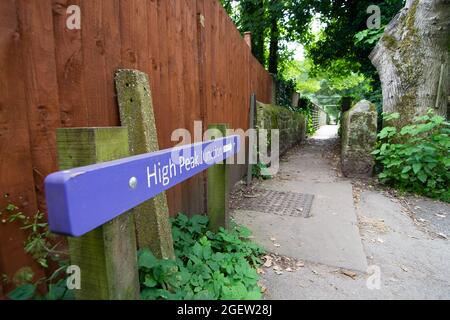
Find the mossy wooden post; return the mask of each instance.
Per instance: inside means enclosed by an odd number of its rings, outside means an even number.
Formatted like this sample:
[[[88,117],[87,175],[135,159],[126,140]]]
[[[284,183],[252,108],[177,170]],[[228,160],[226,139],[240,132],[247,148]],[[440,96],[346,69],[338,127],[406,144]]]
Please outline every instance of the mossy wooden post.
[[[134,223],[132,214],[126,213],[79,238],[68,238],[71,264],[80,267],[81,273],[81,290],[75,290],[76,298],[82,300],[131,300],[139,298],[139,287]],[[57,134],[57,145],[60,170],[64,170],[122,158],[129,156],[127,128],[116,128],[100,128],[58,129]]]
[[[256,151],[254,147],[255,146],[250,143],[257,141],[253,141],[252,137],[252,133],[249,134],[248,143],[248,151],[247,160],[248,158],[246,184],[249,185],[251,184],[253,176],[253,163],[254,154],[252,154]],[[251,96],[250,101],[249,123],[249,130],[253,130],[255,128],[255,124],[256,102],[256,95],[254,92]]]
[[[228,208],[228,169],[227,169],[226,160],[221,163],[216,164],[208,169],[207,173],[208,177],[207,182],[207,200],[208,214],[210,221],[209,227],[211,231],[216,232],[222,227],[227,228],[229,227]],[[216,129],[217,135],[220,133],[218,137],[212,134],[211,139],[225,137],[228,128],[228,124],[210,124],[208,129],[211,133]]]
[[[119,70],[116,74],[116,86],[120,111],[121,125],[128,128],[130,153],[133,155],[138,155],[158,151],[159,149],[152,99],[148,76],[144,73],[136,70],[125,70]],[[171,225],[169,218],[169,213],[166,195],[164,192],[133,209],[135,213],[135,219],[137,238],[137,243],[139,248],[150,248],[153,253],[159,258],[170,259],[174,259],[174,254]]]

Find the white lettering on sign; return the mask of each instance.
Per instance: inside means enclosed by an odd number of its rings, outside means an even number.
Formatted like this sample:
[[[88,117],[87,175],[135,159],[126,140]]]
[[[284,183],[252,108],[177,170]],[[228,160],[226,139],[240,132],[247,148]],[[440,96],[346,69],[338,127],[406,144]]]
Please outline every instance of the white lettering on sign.
[[[162,184],[163,186],[167,186],[172,178],[177,176],[176,166],[170,158],[168,165],[161,166],[162,163],[154,164],[153,168],[147,167],[148,188],[152,188],[152,185]]]
[[[180,174],[182,174],[184,168],[184,171],[188,172],[193,169],[203,164],[203,162],[200,155],[199,154],[195,154],[193,157],[189,157],[185,158],[186,157],[180,157],[179,161],[180,165]]]
[[[224,154],[225,153],[233,150],[233,145],[231,144],[227,144],[229,145],[225,145],[223,149]]]
[[[179,155],[175,158],[173,157],[165,164],[160,162],[147,167],[147,181],[148,188],[151,188],[160,185],[166,186],[170,184],[171,180],[179,175],[181,176],[202,165],[205,163],[212,164],[222,158],[224,153],[231,152],[233,149],[233,144],[228,144],[224,146],[211,146],[211,149],[206,149],[203,153],[202,151],[198,152],[194,150],[194,154],[192,157],[187,151],[185,155]]]

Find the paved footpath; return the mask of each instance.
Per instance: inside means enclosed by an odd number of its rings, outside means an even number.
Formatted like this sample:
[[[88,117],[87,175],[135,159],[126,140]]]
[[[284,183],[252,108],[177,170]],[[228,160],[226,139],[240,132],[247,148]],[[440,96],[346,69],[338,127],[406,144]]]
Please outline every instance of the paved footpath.
[[[279,174],[272,179],[257,183],[250,188],[240,186],[232,196],[232,215],[237,222],[250,228],[253,232],[255,241],[265,247],[269,253],[265,258],[265,267],[261,270],[266,299],[416,299],[450,298],[450,244],[445,233],[450,219],[450,205],[424,199],[393,197],[388,193],[363,181],[350,180],[342,177],[339,169],[337,126],[325,126],[303,145],[292,149],[281,161]],[[265,197],[270,197],[269,203]]]

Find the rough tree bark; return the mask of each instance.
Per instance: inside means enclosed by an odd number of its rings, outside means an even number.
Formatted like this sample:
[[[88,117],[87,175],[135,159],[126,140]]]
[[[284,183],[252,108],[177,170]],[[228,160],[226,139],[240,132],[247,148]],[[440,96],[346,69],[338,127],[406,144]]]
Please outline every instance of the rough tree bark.
[[[429,108],[434,108],[436,113],[446,116],[447,112],[447,98],[450,93],[450,79],[449,75],[450,67],[449,51],[450,39],[450,0],[407,0],[406,6],[390,23],[386,28],[383,36],[370,55],[370,59],[378,71],[382,85],[383,97],[383,112],[399,112],[402,118],[393,125],[400,126],[410,122],[417,115],[425,114]]]
[[[269,62],[268,69],[269,73],[276,74],[278,73],[279,49],[279,29],[277,17],[272,17],[271,23],[270,36],[269,58]]]

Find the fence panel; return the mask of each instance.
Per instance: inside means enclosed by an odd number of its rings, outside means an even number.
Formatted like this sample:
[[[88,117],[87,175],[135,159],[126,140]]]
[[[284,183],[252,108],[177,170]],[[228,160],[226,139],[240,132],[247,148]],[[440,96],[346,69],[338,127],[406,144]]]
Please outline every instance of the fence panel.
[[[27,214],[32,216],[38,209],[45,211],[43,192],[43,177],[57,169],[55,128],[63,127],[120,126],[114,79],[114,74],[118,68],[134,68],[149,74],[160,147],[169,148],[175,145],[171,140],[171,132],[178,128],[193,129],[194,120],[202,121],[205,129],[210,123],[230,123],[232,128],[248,129],[249,95],[255,91],[259,101],[270,103],[272,78],[251,54],[249,48],[220,4],[218,0],[17,0],[5,0],[0,3],[0,153],[0,208],[12,201]],[[181,211],[188,213],[204,213],[206,209],[205,173],[187,181],[166,192],[172,216]],[[34,264],[22,251],[24,233],[11,224],[0,224],[0,274],[12,275],[19,267]],[[66,25],[68,5],[78,5],[81,10],[81,30],[69,30]],[[232,175],[236,179],[246,171],[242,168]],[[8,259],[13,252],[15,259]]]

